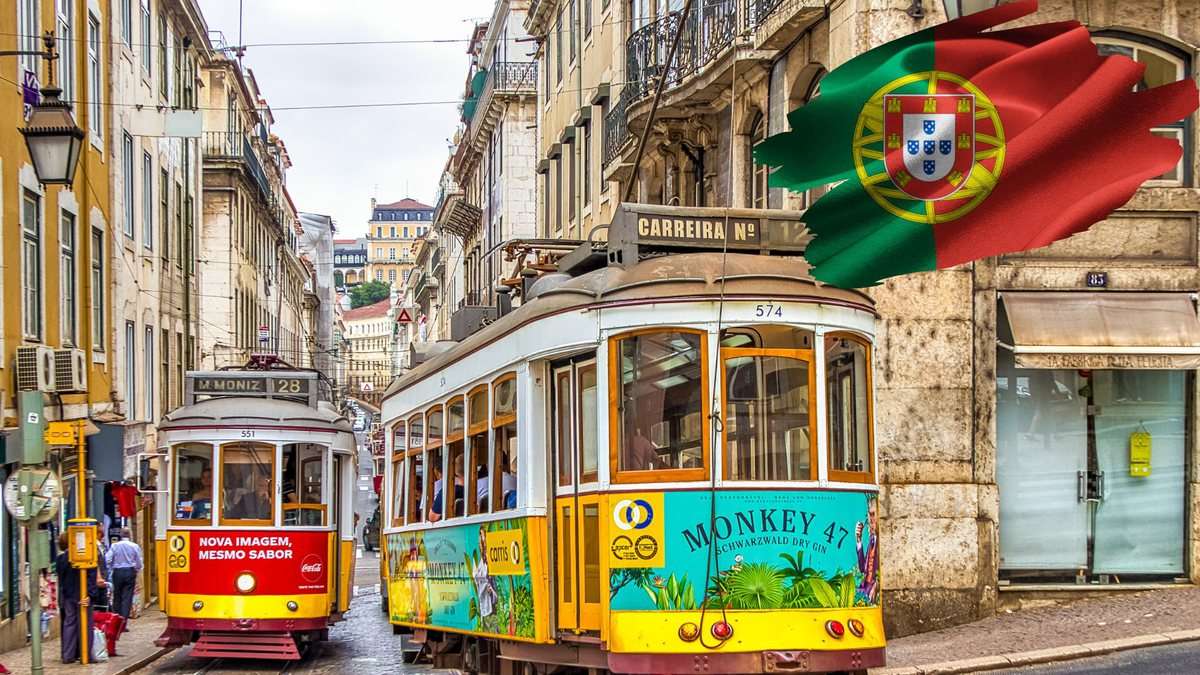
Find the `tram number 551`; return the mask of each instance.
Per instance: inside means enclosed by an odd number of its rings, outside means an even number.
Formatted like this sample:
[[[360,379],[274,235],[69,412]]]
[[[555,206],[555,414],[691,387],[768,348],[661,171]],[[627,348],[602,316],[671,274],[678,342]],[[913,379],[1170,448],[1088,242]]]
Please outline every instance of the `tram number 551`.
[[[755,307],[755,318],[783,318],[782,307],[783,306],[772,303],[768,303],[764,304],[757,304]]]

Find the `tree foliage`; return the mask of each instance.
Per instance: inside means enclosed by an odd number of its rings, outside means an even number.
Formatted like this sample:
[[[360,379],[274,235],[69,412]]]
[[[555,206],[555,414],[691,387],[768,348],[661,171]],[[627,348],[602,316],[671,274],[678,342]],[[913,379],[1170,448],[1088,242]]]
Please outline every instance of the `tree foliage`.
[[[386,299],[390,296],[390,289],[389,285],[382,281],[374,280],[369,282],[358,285],[350,290],[351,307],[354,309],[376,303]]]

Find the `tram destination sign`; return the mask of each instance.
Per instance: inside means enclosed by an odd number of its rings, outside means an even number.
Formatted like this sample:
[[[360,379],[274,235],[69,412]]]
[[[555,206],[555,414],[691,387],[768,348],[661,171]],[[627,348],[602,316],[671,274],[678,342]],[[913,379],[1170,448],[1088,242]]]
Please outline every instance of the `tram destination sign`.
[[[215,371],[213,372],[192,372],[187,375],[187,396],[189,404],[194,403],[196,397],[251,397],[301,399],[311,401],[310,405],[315,405],[315,396],[317,392],[316,374],[309,372],[237,372]]]
[[[811,237],[801,219],[803,212],[765,209],[739,209],[692,207],[675,207],[640,204],[623,204],[618,208],[609,230],[609,249],[635,247],[648,250],[721,250],[726,247],[731,251],[800,255]]]

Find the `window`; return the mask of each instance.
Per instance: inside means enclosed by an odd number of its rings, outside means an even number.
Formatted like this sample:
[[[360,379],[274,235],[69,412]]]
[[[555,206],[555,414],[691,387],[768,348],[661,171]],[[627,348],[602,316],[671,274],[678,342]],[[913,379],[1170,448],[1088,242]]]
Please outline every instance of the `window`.
[[[127,46],[132,47],[132,27],[133,23],[132,4],[132,0],[120,0],[120,12],[121,10],[120,23],[121,39]]]
[[[21,217],[22,227],[23,313],[23,330],[25,337],[35,340],[40,340],[42,336],[42,269],[41,246],[41,205],[40,198],[36,193],[26,190],[23,194]]]
[[[171,89],[172,95],[172,104],[176,106],[181,105],[182,101],[183,72],[182,70],[185,53],[182,43],[182,36],[173,36],[173,40],[174,54],[172,55],[173,85]]]
[[[383,279],[383,271],[381,270],[376,270],[375,275],[376,280],[378,281],[382,281]]]
[[[173,522],[178,525],[210,525],[213,512],[213,450],[211,445],[196,443],[178,445],[173,448],[174,496]]]
[[[104,257],[103,232],[97,228],[93,228],[91,235],[91,284],[92,324],[91,328],[92,346],[95,351],[104,351],[104,310],[105,306],[103,264]]]
[[[56,0],[56,17],[58,58],[56,62],[58,69],[58,83],[62,91],[62,100],[74,103],[76,95],[75,70],[75,52],[73,0]],[[19,39],[22,43],[26,40],[24,35]],[[19,49],[28,49],[23,44]],[[33,35],[37,36],[36,29]],[[21,57],[23,61],[27,57]],[[34,1],[35,7],[38,2]]]
[[[555,25],[553,33],[554,38],[556,73],[556,82],[561,84],[563,72],[563,47],[562,22],[563,14],[560,9]]]
[[[424,496],[427,494],[424,468],[424,418],[420,413],[410,418],[407,425],[409,447],[407,473],[408,497],[407,508],[408,513],[406,522],[410,524],[423,521],[426,509]]]
[[[595,365],[591,364],[577,369],[576,374],[578,394],[577,411],[580,464],[580,483],[586,483],[598,480],[598,465],[599,459],[597,435],[598,431],[598,418],[597,375]]]
[[[592,151],[591,124],[588,122],[583,125],[582,156],[582,178],[583,182],[582,189],[583,202],[584,206],[588,206],[591,202],[591,161]]]
[[[576,0],[570,0],[569,7],[569,13],[570,23],[568,29],[570,36],[570,62],[574,63],[577,57],[577,42],[578,8]]]
[[[221,514],[222,525],[227,521],[240,521],[244,524],[272,525],[274,521],[274,509],[275,487],[273,483],[275,446],[263,444],[231,444],[221,447],[221,487],[222,491]]]
[[[153,249],[153,211],[154,207],[153,194],[153,170],[152,157],[150,153],[144,151],[142,167],[142,190],[143,244],[146,249]]]
[[[389,248],[388,251],[388,259],[391,260],[395,260],[396,258],[396,249],[394,248]]]
[[[396,269],[389,269],[388,274],[388,280],[389,284],[394,284],[396,281]]]
[[[90,118],[88,124],[94,137],[99,138],[103,137],[102,108],[101,46],[100,20],[94,15],[89,13],[88,38],[88,86],[87,97],[90,103]]]
[[[144,388],[145,394],[144,407],[146,420],[152,422],[155,418],[154,397],[155,397],[154,374],[156,369],[154,358],[154,342],[155,338],[153,326],[147,325],[144,329]]]
[[[323,526],[326,522],[326,510],[324,494],[326,451],[324,446],[314,444],[300,443],[283,446],[282,497],[283,522],[284,526]]]
[[[160,97],[164,100],[169,96],[168,68],[168,33],[167,18],[160,5],[158,36],[159,66],[158,68],[159,88]],[[235,127],[230,123],[230,129]]]
[[[574,449],[572,441],[573,427],[572,423],[573,419],[571,401],[571,368],[567,367],[555,372],[555,425],[555,448],[558,461],[558,486],[571,486],[574,481]]]
[[[407,431],[406,422],[399,422],[393,427],[392,436],[392,466],[390,498],[390,515],[386,516],[394,526],[400,526],[404,524],[404,469],[408,460]]]
[[[141,54],[141,65],[145,75],[148,77],[152,68],[151,16],[149,6],[145,0],[140,4],[141,32],[141,42],[140,46]]]
[[[760,209],[766,209],[767,205],[769,167],[764,164],[756,164],[753,159],[753,149],[766,138],[766,120],[762,114],[758,113],[752,126],[747,154],[747,173],[750,179],[750,187],[749,204],[751,208]]]
[[[496,512],[514,508],[518,505],[517,459],[518,454],[516,412],[516,383],[515,374],[507,374],[497,379],[492,388],[493,394],[493,416],[492,421],[494,440],[491,481],[491,511]]]
[[[164,168],[160,170],[159,191],[159,218],[162,230],[160,249],[161,256],[164,261],[169,260],[171,251],[169,199],[170,182],[168,170]]]
[[[391,226],[390,229],[390,237],[395,239],[396,235],[396,230],[395,226]]]
[[[136,412],[137,399],[136,388],[137,384],[136,377],[136,359],[137,349],[135,324],[131,321],[125,321],[124,346],[125,385],[126,389],[125,393],[126,415],[129,420],[137,419]]]
[[[124,233],[129,238],[134,238],[134,153],[132,136],[127,132],[122,132],[122,185],[124,204]]]
[[[815,414],[815,399],[812,393],[815,375],[811,350],[756,349],[725,347],[721,353],[724,388],[723,430],[725,441],[725,475],[732,480],[764,480],[787,481],[813,479],[816,465],[812,454],[816,446],[812,425]]]
[[[871,396],[870,346],[859,337],[844,333],[834,333],[825,336],[825,380],[829,437],[829,476],[831,480],[859,482],[871,482],[874,470],[872,463],[873,443]]]
[[[175,225],[174,230],[177,250],[175,262],[177,267],[181,267],[185,252],[185,239],[183,232],[182,207],[183,209],[182,186],[178,181],[175,185],[174,203],[175,201]]]
[[[583,4],[582,13],[583,11],[583,23],[585,36],[589,36],[591,34],[592,26],[592,0],[582,0]]]
[[[698,332],[675,329],[636,333],[611,341],[612,387],[616,390],[615,409],[610,414],[613,434],[618,450],[614,475],[615,482],[630,482],[668,475],[674,480],[700,479],[706,475],[707,465],[704,419],[706,377],[704,359],[706,336]],[[653,472],[637,476],[629,472]]]
[[[160,414],[164,415],[169,411],[174,408],[175,402],[171,400],[170,394],[172,391],[170,380],[170,330],[164,327],[161,331],[160,345],[160,384],[163,393],[160,398],[161,402]]]
[[[42,51],[40,23],[40,0],[18,0],[18,26],[17,47],[19,51],[35,52]],[[19,70],[40,73],[40,57],[35,54],[18,55]],[[65,3],[69,0],[59,0]]]
[[[1187,56],[1183,53],[1162,44],[1150,44],[1146,38],[1138,38],[1118,33],[1101,32],[1095,36],[1100,54],[1118,54],[1127,56],[1145,67],[1141,79],[1134,87],[1134,91],[1142,91],[1190,77]],[[1184,148],[1184,152],[1176,166],[1153,180],[1166,184],[1183,185],[1190,171],[1192,140],[1190,132],[1193,114],[1183,120],[1154,127],[1150,131],[1156,136],[1174,139]]]
[[[76,244],[76,223],[75,214],[62,210],[60,218],[60,278],[62,342],[64,346],[75,346],[77,342],[77,278],[74,252]]]
[[[445,420],[446,430],[445,440],[449,461],[450,473],[454,487],[454,497],[445,504],[445,517],[449,518],[466,515],[466,502],[465,486],[475,484],[475,470],[467,471],[468,458],[465,451],[465,398],[460,395],[451,399],[445,404],[446,416]]]

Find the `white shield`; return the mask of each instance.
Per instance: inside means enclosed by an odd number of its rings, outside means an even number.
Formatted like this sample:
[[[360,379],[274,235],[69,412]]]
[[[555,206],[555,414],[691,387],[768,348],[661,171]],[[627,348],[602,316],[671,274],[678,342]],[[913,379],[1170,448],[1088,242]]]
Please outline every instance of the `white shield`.
[[[955,136],[955,114],[948,114],[927,113],[925,114],[903,114],[904,144],[902,148],[905,165],[909,172],[916,180],[930,182],[938,180],[946,176],[955,165],[956,157],[954,144]]]

